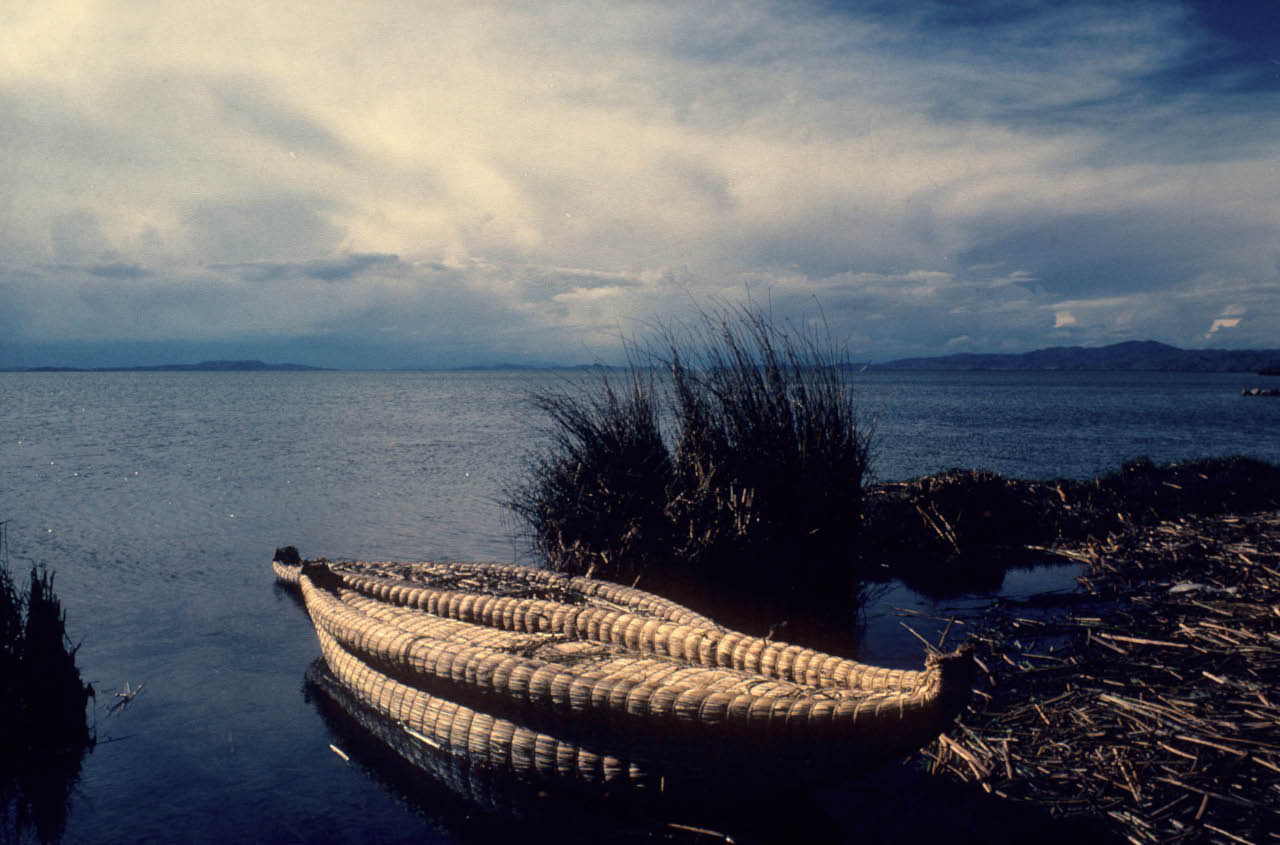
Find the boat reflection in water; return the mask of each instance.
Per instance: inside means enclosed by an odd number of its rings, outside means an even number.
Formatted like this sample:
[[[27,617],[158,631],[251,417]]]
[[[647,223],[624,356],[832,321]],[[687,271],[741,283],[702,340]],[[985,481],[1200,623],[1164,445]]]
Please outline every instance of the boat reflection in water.
[[[552,789],[499,772],[465,753],[450,753],[423,743],[399,725],[368,708],[333,676],[322,658],[317,660],[306,671],[305,697],[318,710],[342,755],[391,795],[451,841],[482,844],[515,837],[524,842],[559,842],[642,841],[767,843],[793,841],[798,829],[827,841],[839,841],[839,834],[823,808],[805,791],[780,786],[765,804],[745,799],[733,792],[731,783],[692,794],[627,791],[617,794]]]
[[[891,670],[728,630],[680,605],[633,588],[521,567],[492,564],[302,564],[293,554],[277,554],[275,568],[282,581],[296,584],[319,637],[324,661],[308,672],[308,683],[364,732],[457,795],[508,818],[570,814],[575,831],[596,826],[590,818],[633,819],[643,828],[692,809],[736,803],[735,819],[760,834],[770,819],[795,818],[774,802],[792,802],[797,790],[848,779],[917,750],[947,726],[967,701],[973,672],[968,652],[931,656],[921,671]],[[664,831],[696,832],[709,823],[699,820],[659,822]]]

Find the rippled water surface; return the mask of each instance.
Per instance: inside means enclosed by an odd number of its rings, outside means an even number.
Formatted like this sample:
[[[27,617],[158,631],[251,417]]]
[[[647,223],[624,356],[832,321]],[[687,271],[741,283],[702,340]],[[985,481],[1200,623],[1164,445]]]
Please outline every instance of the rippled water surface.
[[[318,651],[309,623],[291,598],[274,588],[268,561],[275,546],[294,542],[305,554],[355,558],[520,559],[525,556],[499,500],[541,435],[524,397],[561,376],[535,373],[114,373],[0,374],[0,520],[7,520],[12,569],[21,576],[32,562],[52,566],[84,675],[98,689],[98,746],[86,759],[67,823],[67,841],[453,841],[467,836],[454,813],[443,821],[329,750],[335,738],[303,693],[303,673]],[[1021,477],[1088,477],[1141,454],[1158,461],[1242,453],[1280,462],[1280,400],[1239,397],[1240,388],[1258,380],[1232,375],[1022,373],[868,373],[860,377],[864,408],[876,434],[878,477],[903,478],[956,466],[986,468]],[[947,611],[896,587],[867,613],[865,655],[906,666],[920,661],[920,647],[901,627],[893,605]],[[1028,593],[1070,582],[1070,572],[1009,575],[1005,590]],[[124,682],[146,687],[124,711],[106,716]]]

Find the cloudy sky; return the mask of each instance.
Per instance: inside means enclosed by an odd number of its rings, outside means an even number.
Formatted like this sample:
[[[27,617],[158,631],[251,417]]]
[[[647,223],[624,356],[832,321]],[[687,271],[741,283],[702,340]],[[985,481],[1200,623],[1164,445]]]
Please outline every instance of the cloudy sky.
[[[1272,3],[1041,3],[575,2],[190,2],[17,1],[0,4],[0,366],[133,364],[240,357],[351,367],[610,361],[621,338],[685,316],[700,303],[750,299],[788,320],[822,316],[858,360],[1153,339],[1185,347],[1280,346],[1280,15]]]

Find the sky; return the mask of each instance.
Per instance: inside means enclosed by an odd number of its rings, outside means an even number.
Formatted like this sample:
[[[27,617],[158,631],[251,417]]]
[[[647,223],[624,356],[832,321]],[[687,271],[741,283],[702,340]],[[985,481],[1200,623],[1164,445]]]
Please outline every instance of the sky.
[[[787,325],[822,325],[855,361],[1153,339],[1185,348],[1280,347],[1280,13],[1273,3],[901,2],[476,2],[310,0],[306,3],[12,0],[0,4],[0,367],[138,365],[237,357],[351,368],[615,362],[621,346],[718,304],[748,302]]]

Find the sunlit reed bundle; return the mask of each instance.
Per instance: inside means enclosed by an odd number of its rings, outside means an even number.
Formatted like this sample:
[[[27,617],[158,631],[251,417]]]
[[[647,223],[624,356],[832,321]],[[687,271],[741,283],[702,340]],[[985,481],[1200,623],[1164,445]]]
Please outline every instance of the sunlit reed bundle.
[[[731,774],[743,782],[816,781],[859,771],[918,749],[945,726],[967,699],[972,667],[967,654],[931,657],[923,671],[891,670],[727,630],[670,601],[632,588],[497,565],[453,564],[308,564],[298,567],[276,563],[285,578],[296,579],[332,673],[364,703],[446,753],[466,755],[515,777],[565,784],[607,786],[710,781]]]

